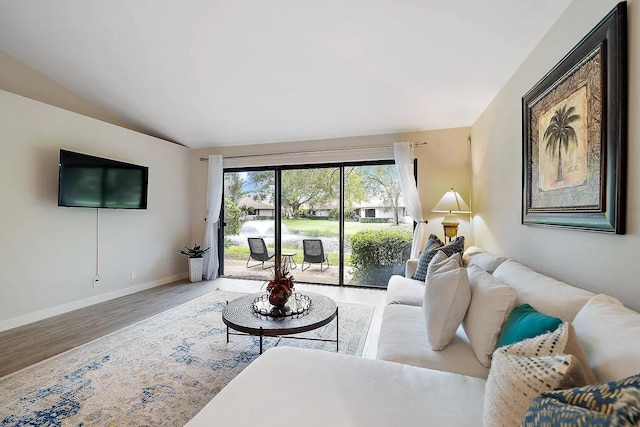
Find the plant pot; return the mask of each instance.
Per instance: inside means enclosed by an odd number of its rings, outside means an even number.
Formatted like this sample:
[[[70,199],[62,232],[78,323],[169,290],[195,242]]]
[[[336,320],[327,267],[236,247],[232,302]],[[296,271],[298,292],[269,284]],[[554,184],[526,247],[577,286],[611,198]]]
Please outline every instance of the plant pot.
[[[188,258],[189,264],[189,274],[191,283],[196,282],[202,281],[203,273],[203,266],[204,258]]]

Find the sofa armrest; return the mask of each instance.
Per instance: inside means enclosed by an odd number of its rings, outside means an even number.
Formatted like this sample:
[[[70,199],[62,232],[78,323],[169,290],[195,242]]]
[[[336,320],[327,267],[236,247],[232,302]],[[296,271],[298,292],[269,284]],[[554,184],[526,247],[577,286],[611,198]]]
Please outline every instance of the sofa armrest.
[[[419,261],[419,259],[410,259],[406,262],[405,271],[405,277],[411,278],[415,273],[417,269]]]

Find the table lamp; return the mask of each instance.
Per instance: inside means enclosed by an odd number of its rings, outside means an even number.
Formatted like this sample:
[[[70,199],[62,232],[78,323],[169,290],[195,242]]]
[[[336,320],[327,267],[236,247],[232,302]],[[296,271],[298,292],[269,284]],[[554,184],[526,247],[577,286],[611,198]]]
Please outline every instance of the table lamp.
[[[459,224],[456,214],[463,213],[471,213],[471,209],[462,198],[459,193],[455,192],[452,187],[451,190],[446,192],[434,207],[433,206],[432,212],[439,212],[446,213],[442,222],[442,223],[444,229],[445,241],[448,236],[450,242],[457,235],[457,231]]]

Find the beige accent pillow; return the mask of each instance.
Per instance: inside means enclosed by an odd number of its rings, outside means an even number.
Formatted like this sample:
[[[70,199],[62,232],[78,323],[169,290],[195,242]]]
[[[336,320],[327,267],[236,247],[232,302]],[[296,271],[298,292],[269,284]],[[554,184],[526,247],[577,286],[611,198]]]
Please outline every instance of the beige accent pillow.
[[[488,273],[493,273],[501,263],[507,260],[507,258],[487,251],[474,246],[472,246],[465,250],[462,256],[463,266],[468,267],[475,264]]]
[[[449,257],[442,251],[438,251],[434,256],[427,267],[427,271],[425,279],[425,283],[428,284],[430,276],[437,272],[441,272],[453,270],[459,267],[462,267],[462,261],[460,253],[456,253]]]
[[[443,350],[453,338],[465,315],[471,298],[471,292],[466,270],[460,266],[452,270],[442,269],[428,276],[425,288],[425,294],[422,307],[427,327],[427,338],[433,350]]]
[[[624,306],[615,298],[602,294],[594,297],[579,311],[573,322],[578,336],[599,381],[607,381],[618,380],[636,374],[640,371],[640,314]]]
[[[492,365],[485,388],[484,413],[484,427],[520,426],[525,413],[532,400],[542,392],[582,386],[588,383],[580,358],[584,358],[584,353],[581,348],[571,324],[564,322],[556,331],[499,348],[493,354]],[[570,352],[578,352],[577,356]]]
[[[467,272],[471,290],[471,301],[462,324],[476,356],[482,365],[489,368],[491,364],[491,357],[495,349],[502,326],[515,307],[517,295],[517,291],[498,280],[478,266],[473,265],[467,268]]]

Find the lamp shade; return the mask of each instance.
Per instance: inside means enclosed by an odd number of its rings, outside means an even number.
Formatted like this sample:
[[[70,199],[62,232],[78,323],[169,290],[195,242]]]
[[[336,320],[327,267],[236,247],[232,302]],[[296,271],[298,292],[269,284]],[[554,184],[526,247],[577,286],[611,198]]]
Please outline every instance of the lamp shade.
[[[464,200],[462,198],[459,193],[455,192],[452,187],[451,190],[446,192],[434,207],[433,206],[432,212],[460,213],[471,213],[471,210]]]

